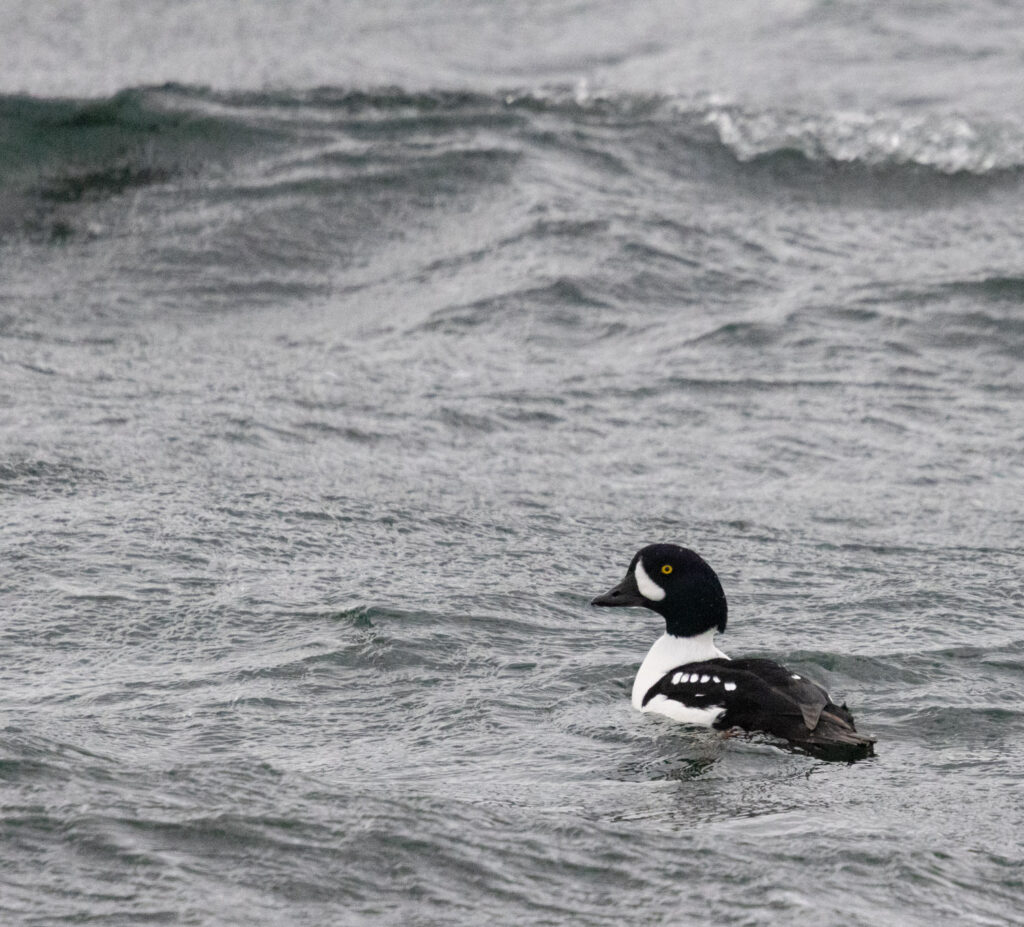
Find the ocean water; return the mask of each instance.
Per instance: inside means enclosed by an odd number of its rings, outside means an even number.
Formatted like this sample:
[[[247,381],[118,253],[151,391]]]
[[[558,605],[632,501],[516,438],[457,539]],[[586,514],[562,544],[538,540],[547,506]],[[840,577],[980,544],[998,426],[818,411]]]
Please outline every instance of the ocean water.
[[[1011,925],[1024,919],[1024,74],[1020,12],[1007,3],[477,3],[121,3],[0,4],[0,922],[5,925],[602,924]],[[631,711],[631,677],[660,628],[654,613],[590,608],[642,544],[665,539],[697,549],[718,570],[731,605],[725,652],[772,657],[826,684],[878,741],[877,757],[852,764],[818,761],[759,738],[725,738]]]

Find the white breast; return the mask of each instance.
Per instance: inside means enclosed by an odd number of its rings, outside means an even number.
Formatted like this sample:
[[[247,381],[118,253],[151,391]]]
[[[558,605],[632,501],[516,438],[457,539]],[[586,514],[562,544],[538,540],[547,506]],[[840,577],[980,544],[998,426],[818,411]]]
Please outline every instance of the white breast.
[[[687,638],[664,634],[656,640],[641,665],[634,682],[631,701],[635,709],[645,711],[659,711],[655,704],[659,702],[658,698],[652,699],[647,706],[642,705],[644,696],[666,673],[682,665],[717,658],[727,658],[714,644],[715,629],[711,629],[703,634]],[[662,702],[672,702],[662,697]]]

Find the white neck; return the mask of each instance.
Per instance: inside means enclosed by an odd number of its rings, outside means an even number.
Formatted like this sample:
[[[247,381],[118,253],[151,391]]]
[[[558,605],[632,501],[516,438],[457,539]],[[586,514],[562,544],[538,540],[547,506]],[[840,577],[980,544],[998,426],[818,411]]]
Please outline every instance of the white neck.
[[[656,640],[639,668],[632,690],[632,704],[635,709],[642,710],[643,697],[666,673],[682,665],[717,658],[727,658],[714,644],[715,628],[699,635],[691,637],[679,637],[666,633]]]

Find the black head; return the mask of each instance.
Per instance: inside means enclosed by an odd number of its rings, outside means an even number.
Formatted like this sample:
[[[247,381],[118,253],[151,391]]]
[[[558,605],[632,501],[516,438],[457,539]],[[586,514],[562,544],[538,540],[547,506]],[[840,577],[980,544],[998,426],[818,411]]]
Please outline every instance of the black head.
[[[674,636],[691,637],[715,628],[723,632],[727,622],[727,603],[722,587],[713,569],[696,552],[671,544],[656,544],[645,547],[636,554],[623,581],[607,593],[594,599],[592,605],[612,607],[643,606],[658,612],[666,619],[666,631]]]

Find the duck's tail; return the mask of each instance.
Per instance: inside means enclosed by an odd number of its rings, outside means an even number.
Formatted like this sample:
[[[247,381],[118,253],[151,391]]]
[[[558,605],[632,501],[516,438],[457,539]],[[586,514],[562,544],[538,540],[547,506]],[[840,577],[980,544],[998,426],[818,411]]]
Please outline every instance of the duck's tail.
[[[793,745],[812,755],[825,759],[852,761],[873,756],[876,739],[857,732],[847,711],[834,713],[827,710],[822,712],[815,727],[802,737],[792,739]]]

